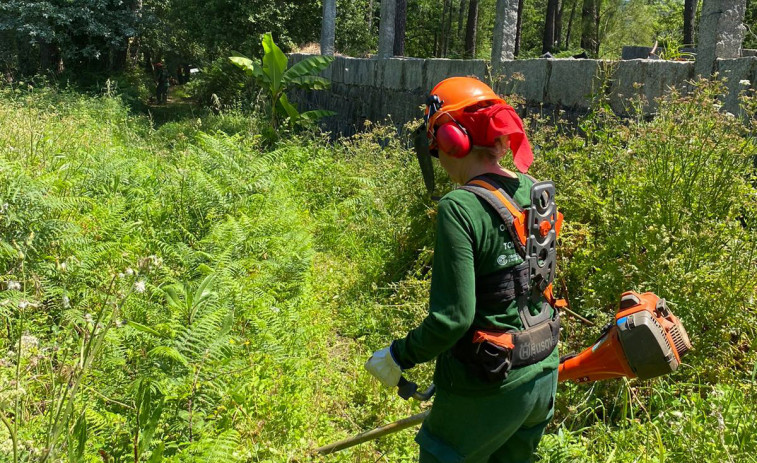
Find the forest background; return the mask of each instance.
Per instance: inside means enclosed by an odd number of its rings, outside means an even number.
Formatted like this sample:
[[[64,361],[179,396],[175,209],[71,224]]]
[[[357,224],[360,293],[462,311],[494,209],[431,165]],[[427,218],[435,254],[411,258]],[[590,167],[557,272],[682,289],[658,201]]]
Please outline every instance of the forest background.
[[[0,70],[7,75],[12,73],[33,74],[41,70],[59,75],[67,70],[81,80],[84,72],[119,71],[125,69],[129,60],[143,59],[146,64],[166,59],[171,63],[188,63],[202,67],[226,58],[233,51],[259,55],[257,44],[260,33],[269,32],[285,52],[301,50],[318,51],[312,44],[319,42],[323,6],[321,1],[250,0],[238,2],[222,0],[86,0],[68,1],[6,0],[0,4]],[[591,57],[618,58],[624,45],[660,46],[677,52],[679,46],[696,46],[696,26],[701,5],[698,0],[521,0],[516,57],[537,57],[548,50],[557,56],[575,55],[584,51]],[[395,54],[415,57],[490,58],[496,0],[397,0]],[[365,56],[377,52],[380,0],[334,0],[336,4],[336,52],[351,56]],[[757,48],[757,0],[747,0],[745,23],[747,27],[744,48]]]
[[[374,121],[353,137],[322,133],[316,125],[283,119],[273,129],[267,92],[227,59],[236,53],[261,58],[260,34],[270,31],[286,51],[317,50],[322,6],[321,2],[49,0],[0,2],[0,335],[0,461],[141,462],[219,461],[278,462],[320,461],[313,448],[423,410],[429,405],[402,401],[362,370],[366,356],[416,325],[427,311],[436,204],[429,198],[409,143],[410,125],[400,128]],[[590,345],[614,312],[622,290],[653,291],[666,299],[688,329],[695,347],[675,374],[649,381],[616,380],[589,385],[561,384],[554,419],[537,453],[543,462],[757,462],[757,283],[757,193],[755,175],[757,98],[748,81],[740,87],[741,118],[722,110],[723,83],[698,80],[686,96],[671,90],[659,103],[654,118],[643,114],[641,99],[626,119],[614,116],[602,94],[595,97],[587,114],[569,122],[532,113],[525,120],[536,156],[533,175],[554,180],[566,220],[560,245],[558,290],[592,326],[566,315],[560,348],[566,353]],[[672,50],[684,42],[684,2],[564,2],[556,4],[564,16],[554,54],[617,57],[622,45],[664,43]],[[494,0],[407,1],[405,56],[489,57]],[[361,56],[376,52],[378,1],[338,1],[336,51]],[[418,452],[410,430],[322,459],[342,462],[414,461]],[[520,58],[543,53],[548,2],[524,1]],[[168,106],[152,104],[153,65],[162,59],[170,70],[187,63],[201,69],[188,84],[172,87]],[[748,0],[746,47],[754,45],[755,0]],[[423,386],[431,382],[431,364],[407,373]],[[588,29],[577,24],[589,4]]]

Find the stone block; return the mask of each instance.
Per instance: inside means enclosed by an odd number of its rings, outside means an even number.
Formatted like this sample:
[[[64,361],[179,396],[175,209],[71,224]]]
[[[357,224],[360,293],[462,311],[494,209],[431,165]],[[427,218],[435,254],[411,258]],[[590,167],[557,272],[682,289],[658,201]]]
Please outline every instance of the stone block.
[[[726,79],[726,85],[728,92],[723,101],[724,109],[733,114],[740,114],[739,101],[739,94],[748,87],[757,88],[757,57],[746,57],[734,59],[718,59],[716,64],[719,77]],[[749,85],[745,85],[745,81],[749,81]]]
[[[688,83],[694,77],[695,63],[691,61],[672,61],[650,60],[647,64],[644,79],[644,85],[643,89],[645,98],[648,103],[647,111],[652,112],[656,111],[658,99],[670,93],[671,89],[675,88],[684,93],[688,93],[691,89]]]
[[[342,61],[343,65],[342,74],[342,80],[345,84],[352,85],[360,85],[361,81],[360,64],[362,60],[359,58],[349,58],[345,57]]]
[[[357,64],[358,72],[356,81],[359,82],[359,85],[374,87],[376,86],[376,71],[379,61],[370,59],[360,59]]]
[[[408,91],[419,93],[428,93],[429,89],[424,88],[425,60],[413,58],[405,59],[403,70],[403,88]]]
[[[345,57],[337,56],[326,71],[331,70],[330,76],[325,76],[335,83],[344,83],[344,79]]]
[[[509,95],[516,94],[525,98],[527,102],[540,104],[544,102],[550,66],[549,60],[541,59],[531,59],[529,60],[520,60],[504,61],[501,66],[493,71],[493,86],[496,93],[503,95]]]
[[[479,60],[441,59],[429,59],[426,63],[426,72],[423,87],[429,91],[440,81],[450,77],[474,75],[484,80],[486,72],[486,62]]]
[[[610,62],[597,60],[579,59],[551,59],[549,77],[545,99],[545,103],[573,109],[587,109],[590,105],[592,96],[598,92],[604,92],[603,85],[605,77],[605,67],[611,66]]]
[[[643,88],[646,72],[647,65],[651,60],[637,60],[620,61],[612,77],[610,104],[614,112],[621,115],[628,115],[631,111],[630,100],[640,97],[644,95]]]
[[[391,58],[387,59],[379,60],[383,69],[383,88],[393,90],[397,90],[402,89],[403,85],[402,81],[403,75],[404,59],[400,58]]]
[[[695,63],[687,61],[643,60],[620,61],[613,77],[610,102],[613,110],[616,114],[627,115],[632,111],[632,101],[641,98],[643,102],[644,111],[650,113],[655,111],[657,106],[656,100],[668,94],[673,87],[677,88],[683,92],[687,92],[691,89],[686,82],[694,77]]]

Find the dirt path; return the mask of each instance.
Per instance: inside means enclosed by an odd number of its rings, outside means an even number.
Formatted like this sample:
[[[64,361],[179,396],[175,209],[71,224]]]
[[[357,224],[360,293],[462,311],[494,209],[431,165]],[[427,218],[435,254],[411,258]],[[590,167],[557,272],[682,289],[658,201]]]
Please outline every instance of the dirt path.
[[[166,104],[156,104],[153,97],[146,106],[146,110],[153,120],[156,126],[162,125],[168,122],[183,120],[192,117],[196,117],[200,112],[199,108],[188,93],[187,95],[184,86],[170,86]]]

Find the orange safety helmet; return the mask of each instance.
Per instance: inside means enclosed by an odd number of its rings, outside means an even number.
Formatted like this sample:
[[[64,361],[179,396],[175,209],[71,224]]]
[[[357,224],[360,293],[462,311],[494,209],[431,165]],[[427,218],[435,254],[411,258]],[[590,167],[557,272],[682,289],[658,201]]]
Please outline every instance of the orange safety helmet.
[[[437,125],[455,119],[457,115],[465,109],[478,103],[487,102],[491,104],[506,103],[488,85],[473,77],[452,77],[439,82],[431,91],[425,112],[427,124],[427,136],[433,139],[433,132]],[[446,114],[450,118],[443,118]]]

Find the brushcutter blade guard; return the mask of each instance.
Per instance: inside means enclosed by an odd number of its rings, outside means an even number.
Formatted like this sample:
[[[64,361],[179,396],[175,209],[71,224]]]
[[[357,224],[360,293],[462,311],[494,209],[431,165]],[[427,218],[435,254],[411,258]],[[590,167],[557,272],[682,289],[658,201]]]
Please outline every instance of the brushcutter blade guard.
[[[687,334],[680,320],[671,313],[665,301],[652,293],[640,294],[630,291],[622,295],[619,309],[612,324],[608,325],[596,343],[582,352],[561,361],[559,368],[559,381],[573,380],[577,382],[593,381],[625,376],[630,378],[649,379],[675,371],[680,364],[682,355],[689,351],[692,347]]]

